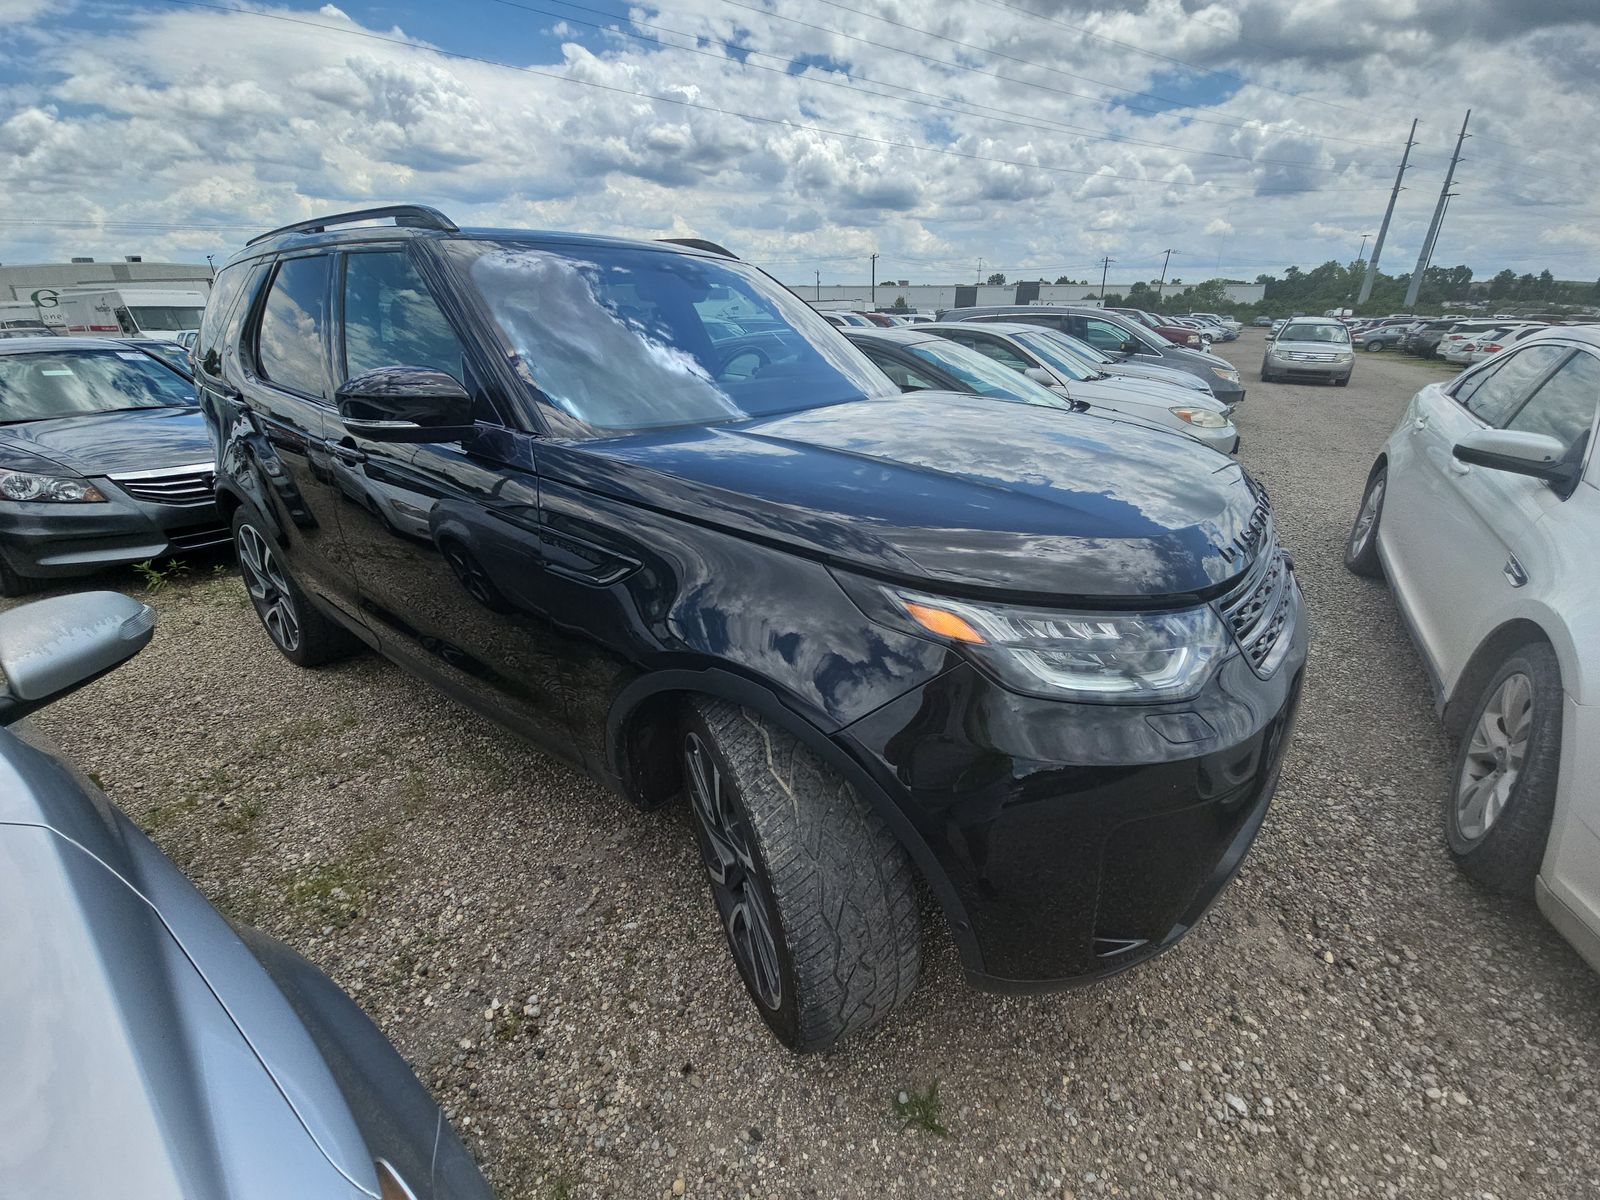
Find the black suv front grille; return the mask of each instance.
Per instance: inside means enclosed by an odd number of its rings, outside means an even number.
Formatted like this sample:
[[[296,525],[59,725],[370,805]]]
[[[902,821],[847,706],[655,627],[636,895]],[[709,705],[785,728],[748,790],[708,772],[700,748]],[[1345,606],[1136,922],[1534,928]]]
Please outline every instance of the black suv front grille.
[[[1222,599],[1220,608],[1241,650],[1258,674],[1268,677],[1275,671],[1287,649],[1291,633],[1293,575],[1291,561],[1278,544],[1269,523],[1261,540],[1264,548],[1240,585]]]

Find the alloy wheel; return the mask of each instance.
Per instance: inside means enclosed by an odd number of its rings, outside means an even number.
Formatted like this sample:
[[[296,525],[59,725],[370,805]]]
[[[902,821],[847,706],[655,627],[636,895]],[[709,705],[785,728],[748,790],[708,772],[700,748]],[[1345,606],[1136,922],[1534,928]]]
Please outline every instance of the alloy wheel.
[[[442,548],[443,556],[464,589],[479,603],[492,608],[497,602],[496,590],[483,569],[472,555],[454,542],[445,542]]]
[[[301,636],[300,621],[285,577],[267,539],[251,524],[241,524],[238,530],[237,545],[247,590],[269,635],[282,650],[292,652],[298,648]]]
[[[702,856],[712,887],[714,898],[738,966],[759,1003],[775,1012],[783,1002],[783,986],[771,904],[755,863],[752,832],[732,796],[719,764],[697,733],[687,734],[684,749],[688,789],[698,828]]]
[[[1375,531],[1386,487],[1386,476],[1381,474],[1373,481],[1364,501],[1351,534],[1350,545],[1350,553],[1353,558],[1365,550]]]
[[[1528,751],[1533,728],[1534,696],[1532,680],[1523,673],[1512,673],[1501,682],[1485,706],[1469,738],[1455,799],[1455,822],[1462,837],[1471,842],[1483,838],[1495,824],[1508,805]]]

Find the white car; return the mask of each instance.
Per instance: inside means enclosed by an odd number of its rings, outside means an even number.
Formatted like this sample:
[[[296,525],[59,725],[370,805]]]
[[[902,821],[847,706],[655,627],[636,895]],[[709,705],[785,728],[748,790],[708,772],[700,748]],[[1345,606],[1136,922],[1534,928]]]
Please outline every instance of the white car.
[[[1417,393],[1372,469],[1346,549],[1346,566],[1360,575],[1385,576],[1428,668],[1445,725],[1461,738],[1445,805],[1445,832],[1451,851],[1467,874],[1496,890],[1534,895],[1543,913],[1596,969],[1600,968],[1600,566],[1600,457],[1595,451],[1600,404],[1600,328],[1544,329],[1449,382],[1430,383]]]
[[[1211,313],[1192,313],[1188,315],[1193,319],[1205,321],[1230,331],[1236,335],[1243,330],[1243,323],[1233,318],[1225,317]]]

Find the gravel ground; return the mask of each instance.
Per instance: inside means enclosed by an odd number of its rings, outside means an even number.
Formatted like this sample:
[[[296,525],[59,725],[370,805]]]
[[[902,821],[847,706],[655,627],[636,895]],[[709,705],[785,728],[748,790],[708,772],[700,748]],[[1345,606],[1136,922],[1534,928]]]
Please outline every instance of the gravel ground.
[[[1420,666],[1384,588],[1342,571],[1340,548],[1370,461],[1411,392],[1438,369],[1385,355],[1362,355],[1349,389],[1254,383],[1262,336],[1256,330],[1221,350],[1244,366],[1251,396],[1240,412],[1244,462],[1270,487],[1317,625],[1301,720],[1272,813],[1241,876],[1192,938],[1146,967],[1081,991],[1027,999],[985,996],[964,987],[949,940],[930,918],[925,974],[909,1005],[884,1028],[823,1057],[794,1059],[765,1035],[722,947],[681,806],[643,815],[371,656],[318,672],[296,671],[269,648],[233,574],[204,562],[153,596],[161,618],[155,643],[133,663],[41,714],[37,723],[134,815],[223,911],[285,938],[357,996],[441,1100],[503,1197],[1309,1196],[1584,1197],[1600,1193],[1600,983],[1530,907],[1480,894],[1450,864],[1438,819],[1449,754]]]

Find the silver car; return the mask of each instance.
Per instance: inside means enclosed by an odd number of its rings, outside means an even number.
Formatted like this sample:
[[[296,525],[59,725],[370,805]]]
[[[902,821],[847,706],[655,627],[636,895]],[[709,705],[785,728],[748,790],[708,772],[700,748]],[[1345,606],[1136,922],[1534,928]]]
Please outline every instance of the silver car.
[[[232,928],[143,834],[95,788],[42,748],[0,728],[0,1033],[0,1060],[11,1105],[0,1153],[1,1192],[20,1197],[230,1197],[236,1200],[490,1200],[489,1188],[436,1105],[382,1034],[332,981],[288,948],[254,930]],[[6,725],[115,667],[150,641],[153,610],[114,592],[89,592],[20,606],[0,615],[0,725]]]
[[[935,334],[981,353],[1069,398],[1103,410],[1133,416],[1167,429],[1189,435],[1224,453],[1235,453],[1241,440],[1231,420],[1231,408],[1208,394],[1152,380],[1110,378],[1088,368],[1063,345],[1054,331],[1030,324],[957,322],[923,325],[920,332]]]
[[[1348,328],[1335,318],[1292,318],[1269,340],[1264,353],[1259,376],[1262,383],[1297,378],[1330,382],[1342,387],[1347,385],[1353,370],[1354,356]]]

